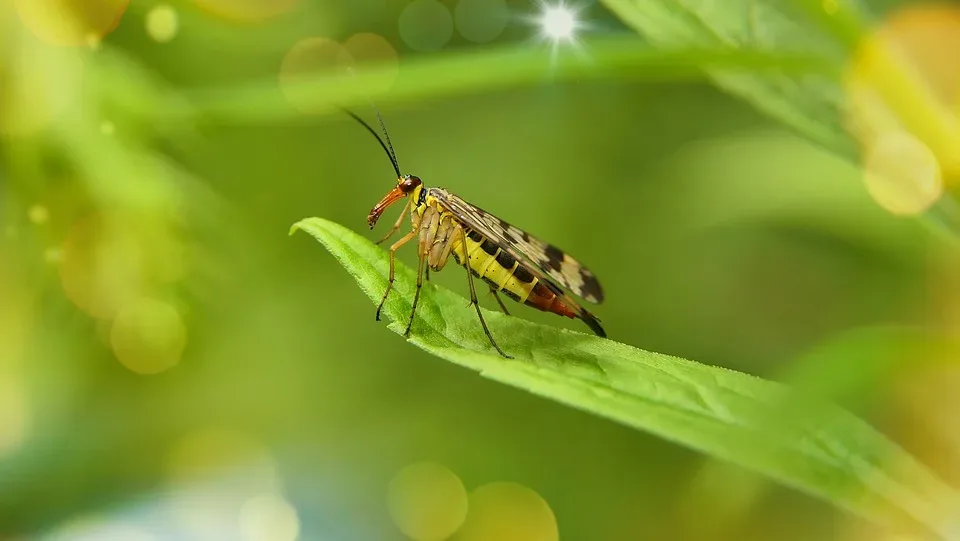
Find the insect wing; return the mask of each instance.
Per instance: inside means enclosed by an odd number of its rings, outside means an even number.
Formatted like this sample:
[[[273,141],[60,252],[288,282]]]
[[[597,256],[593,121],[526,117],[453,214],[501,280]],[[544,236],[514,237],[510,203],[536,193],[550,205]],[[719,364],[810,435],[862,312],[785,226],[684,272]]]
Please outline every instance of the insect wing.
[[[468,226],[494,241],[505,251],[518,261],[526,260],[532,263],[550,278],[585,300],[599,304],[603,299],[602,289],[598,281],[591,271],[560,249],[547,243],[446,191],[434,188],[429,191],[440,203],[453,213]],[[547,281],[544,276],[538,276],[542,281]]]

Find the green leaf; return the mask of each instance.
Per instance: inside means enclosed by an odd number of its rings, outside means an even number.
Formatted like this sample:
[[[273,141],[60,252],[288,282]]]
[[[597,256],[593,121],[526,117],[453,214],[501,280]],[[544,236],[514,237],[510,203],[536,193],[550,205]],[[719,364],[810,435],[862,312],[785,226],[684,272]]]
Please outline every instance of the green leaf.
[[[475,312],[464,297],[428,282],[424,285],[410,342],[425,351],[497,381],[667,439],[758,472],[893,529],[937,534],[947,539],[957,494],[914,458],[854,416],[833,405],[805,397],[780,384],[741,373],[639,349],[614,341],[483,310],[492,334],[514,359],[502,359],[491,347],[480,328]],[[290,231],[304,230],[323,244],[349,272],[372,301],[378,302],[387,284],[388,253],[345,227],[319,218],[308,218],[294,225]],[[414,270],[398,262],[394,292],[384,308],[390,329],[401,335],[409,315],[415,282]]]
[[[664,50],[694,47],[764,51],[772,55],[787,55],[803,51],[824,65],[833,66],[830,72],[799,74],[785,70],[757,72],[718,67],[706,67],[707,73],[720,88],[744,100],[819,144],[849,158],[855,154],[855,145],[842,126],[841,111],[844,96],[839,80],[852,44],[859,32],[859,16],[848,8],[843,0],[834,3],[835,10],[830,15],[823,11],[827,2],[804,0],[618,0],[601,0],[605,5],[655,46]]]

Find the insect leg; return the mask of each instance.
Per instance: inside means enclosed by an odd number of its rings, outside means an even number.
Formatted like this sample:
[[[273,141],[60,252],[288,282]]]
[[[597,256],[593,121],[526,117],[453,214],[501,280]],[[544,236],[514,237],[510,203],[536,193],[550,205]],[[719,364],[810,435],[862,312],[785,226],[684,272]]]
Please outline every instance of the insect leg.
[[[496,300],[498,304],[501,309],[506,315],[510,315],[508,310],[505,305],[502,301],[499,295],[497,290],[493,286],[488,284],[490,291]]]
[[[419,255],[419,262],[418,266],[416,290],[410,315],[404,336],[409,336],[416,311],[422,286],[425,263],[427,255],[421,252]]]
[[[398,219],[385,236],[379,240],[374,243],[378,245],[389,239],[400,227],[404,219],[407,215],[407,212],[410,204],[410,200],[408,199]]]
[[[504,357],[509,359],[513,357],[508,355],[497,345],[488,328],[482,315],[479,305],[475,289],[472,274],[468,263],[469,257],[467,253],[467,237],[464,229],[460,228],[460,233],[462,237],[462,243],[464,254],[463,263],[467,274],[470,293],[470,301],[474,306],[483,329],[488,339],[495,349]]]
[[[414,238],[418,231],[414,229],[391,246],[389,252],[389,269],[388,286],[378,307],[376,313],[376,320],[379,321],[381,312],[394,283],[394,267],[395,253],[400,247]]]

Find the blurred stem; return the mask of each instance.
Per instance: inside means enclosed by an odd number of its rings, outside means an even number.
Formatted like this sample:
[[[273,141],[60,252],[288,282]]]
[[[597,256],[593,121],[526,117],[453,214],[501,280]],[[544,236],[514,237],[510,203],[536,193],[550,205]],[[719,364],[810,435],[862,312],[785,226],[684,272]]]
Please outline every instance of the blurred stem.
[[[369,88],[383,85],[397,68],[394,64],[361,66],[354,76],[337,76],[328,72],[280,87],[279,80],[260,81],[237,87],[200,90],[185,93],[198,112],[223,120],[252,122],[289,120],[302,117],[302,113],[291,105],[285,94],[309,97],[310,108],[322,113],[334,104],[345,106],[365,104],[374,96],[379,103],[396,103],[429,97],[485,92],[503,88],[566,80],[601,79],[615,76],[643,80],[697,80],[705,78],[701,70],[709,68],[723,68],[754,72],[837,75],[835,66],[825,59],[813,55],[783,54],[745,50],[690,49],[671,51],[658,50],[630,35],[584,42],[582,55],[561,53],[553,60],[549,48],[531,46],[527,44],[460,52],[409,60],[400,66],[399,74],[388,92],[372,96]],[[298,98],[298,106],[306,105]]]

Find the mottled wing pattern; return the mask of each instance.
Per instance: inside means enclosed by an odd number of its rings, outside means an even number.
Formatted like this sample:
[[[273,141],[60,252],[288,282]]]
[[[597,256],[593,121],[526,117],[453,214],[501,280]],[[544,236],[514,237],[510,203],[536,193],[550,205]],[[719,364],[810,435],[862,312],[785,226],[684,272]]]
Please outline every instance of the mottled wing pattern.
[[[469,227],[476,230],[498,244],[518,261],[526,259],[555,281],[586,301],[600,303],[603,299],[602,289],[598,281],[591,271],[557,247],[545,242],[448,192],[442,189],[431,188],[430,192],[438,201],[461,219]]]

